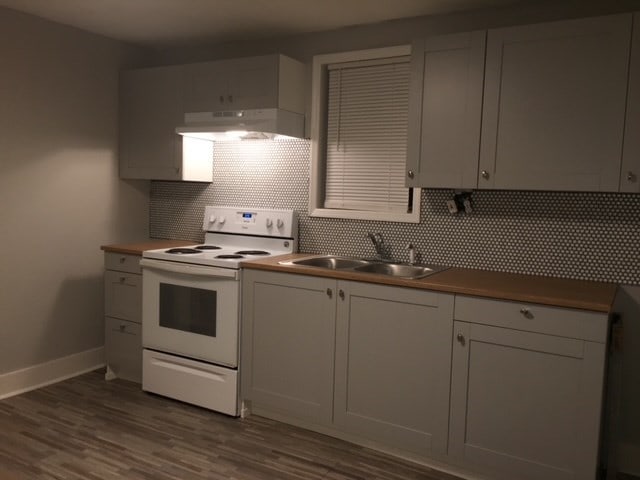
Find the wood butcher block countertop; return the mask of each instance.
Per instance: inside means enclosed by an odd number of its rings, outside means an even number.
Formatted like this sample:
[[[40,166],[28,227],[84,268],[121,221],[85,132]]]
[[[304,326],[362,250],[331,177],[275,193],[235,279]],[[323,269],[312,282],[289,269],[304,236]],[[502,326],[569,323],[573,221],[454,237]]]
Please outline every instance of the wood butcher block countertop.
[[[101,249],[106,252],[110,252],[135,255],[142,255],[143,250],[149,250],[156,249],[182,247],[196,244],[198,242],[182,240],[174,240],[153,239],[135,243],[120,244],[102,245]]]
[[[610,312],[617,288],[617,284],[495,272],[453,267],[421,279],[413,280],[374,274],[291,265],[280,265],[280,261],[301,258],[306,258],[318,255],[300,253],[242,262],[244,268],[292,273],[407,287],[521,302],[525,302],[603,312]]]

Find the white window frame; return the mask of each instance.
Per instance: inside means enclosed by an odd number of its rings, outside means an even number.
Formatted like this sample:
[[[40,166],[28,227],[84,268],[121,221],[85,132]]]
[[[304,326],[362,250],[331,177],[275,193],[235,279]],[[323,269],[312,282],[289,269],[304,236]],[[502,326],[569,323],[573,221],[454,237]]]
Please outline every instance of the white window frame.
[[[421,188],[413,188],[413,200],[411,213],[402,213],[324,208],[324,147],[327,139],[323,137],[323,128],[326,117],[327,91],[327,66],[331,64],[367,60],[372,60],[400,56],[407,56],[411,54],[411,45],[398,46],[347,52],[317,55],[313,58],[312,81],[312,102],[310,136],[311,134],[311,164],[309,194],[309,215],[313,217],[324,217],[412,223],[420,223],[420,208]]]

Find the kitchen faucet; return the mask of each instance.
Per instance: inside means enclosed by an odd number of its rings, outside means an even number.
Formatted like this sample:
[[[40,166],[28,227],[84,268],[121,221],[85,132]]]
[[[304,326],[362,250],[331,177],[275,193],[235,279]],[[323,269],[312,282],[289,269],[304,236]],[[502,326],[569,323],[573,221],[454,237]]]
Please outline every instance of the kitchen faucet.
[[[369,231],[367,235],[372,242],[376,251],[377,259],[388,262],[392,261],[390,254],[385,244],[381,234],[378,232],[374,233]]]

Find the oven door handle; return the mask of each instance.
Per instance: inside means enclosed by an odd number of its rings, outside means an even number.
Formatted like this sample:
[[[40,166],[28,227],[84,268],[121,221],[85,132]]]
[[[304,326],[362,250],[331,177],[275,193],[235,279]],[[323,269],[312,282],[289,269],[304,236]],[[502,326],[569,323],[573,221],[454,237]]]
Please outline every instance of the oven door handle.
[[[218,277],[231,278],[238,281],[238,270],[188,264],[170,262],[144,258],[140,259],[140,266],[144,268],[149,268],[157,270],[188,275],[194,275],[212,278],[213,277]]]

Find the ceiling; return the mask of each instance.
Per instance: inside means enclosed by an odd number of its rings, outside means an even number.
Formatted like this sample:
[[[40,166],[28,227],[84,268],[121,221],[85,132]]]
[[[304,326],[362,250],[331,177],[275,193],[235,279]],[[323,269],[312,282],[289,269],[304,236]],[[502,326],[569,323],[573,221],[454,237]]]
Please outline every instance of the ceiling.
[[[0,0],[0,5],[119,40],[142,46],[159,48],[178,46],[194,46],[202,44],[283,36],[328,30],[354,25],[380,22],[394,19],[436,14],[441,14],[523,3],[531,0]]]

